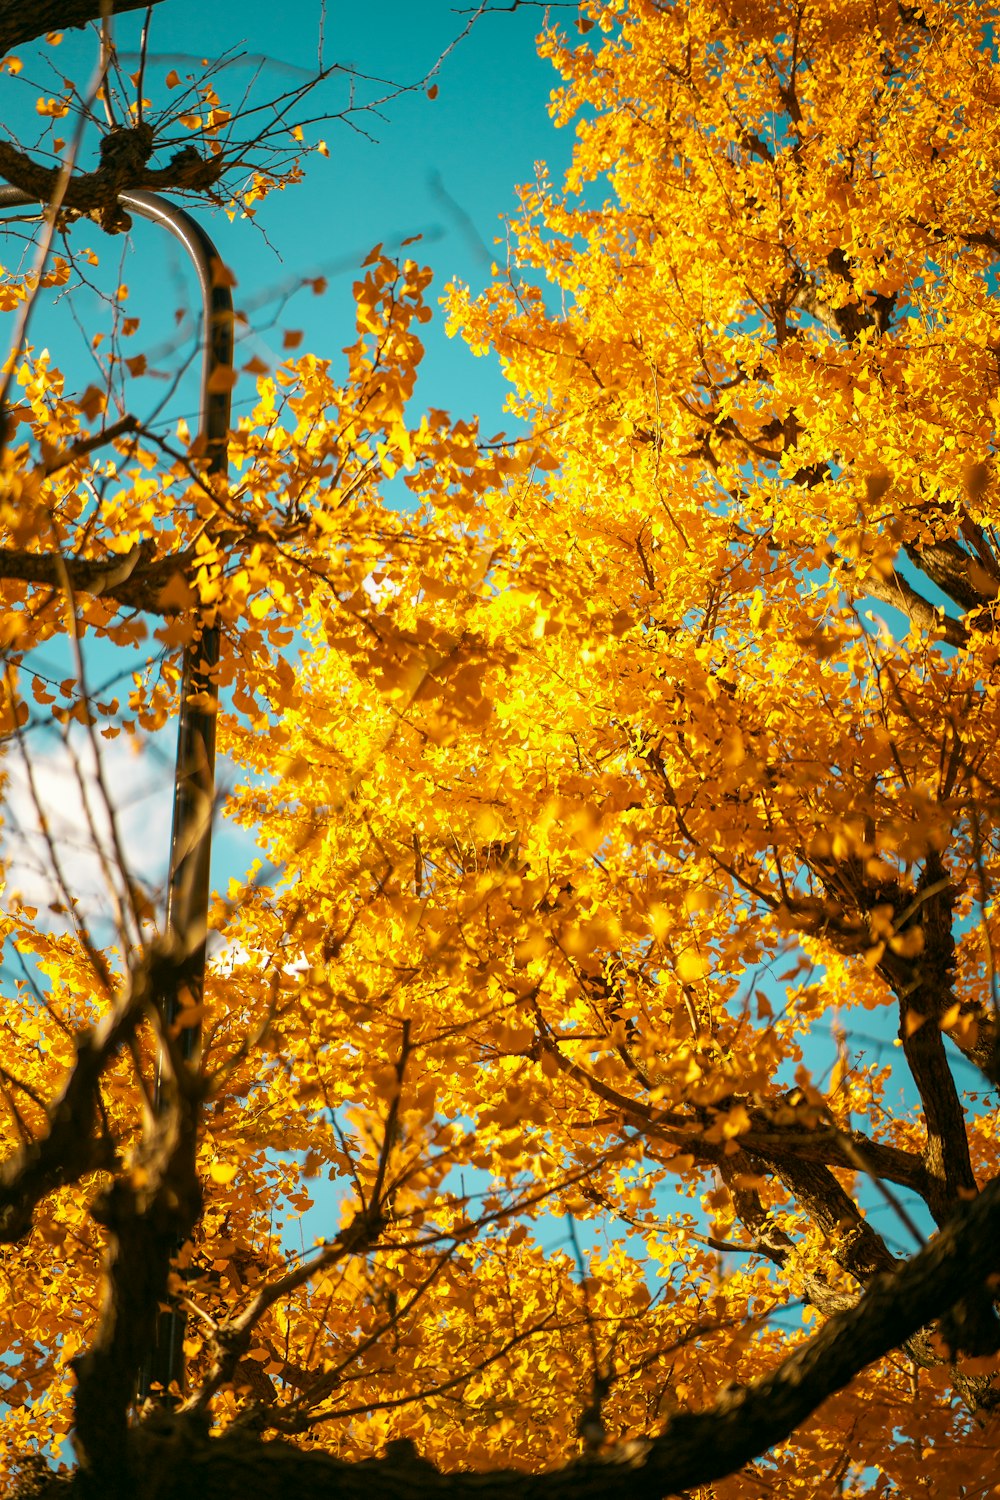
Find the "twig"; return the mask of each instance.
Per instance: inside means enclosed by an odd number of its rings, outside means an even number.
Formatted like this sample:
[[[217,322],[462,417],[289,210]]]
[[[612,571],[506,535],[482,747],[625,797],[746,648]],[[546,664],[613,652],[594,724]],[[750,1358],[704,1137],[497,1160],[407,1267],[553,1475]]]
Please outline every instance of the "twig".
[[[3,381],[0,387],[0,457],[5,450],[7,438],[6,408],[17,362],[25,346],[31,316],[36,302],[58,224],[60,210],[68,188],[80,149],[86,122],[86,113],[105,77],[106,65],[102,54],[88,86],[84,108],[79,114],[72,138],[63,158],[49,201],[44,211],[44,229],[37,247],[32,272],[34,282],[31,290],[21,303],[16,320]]]

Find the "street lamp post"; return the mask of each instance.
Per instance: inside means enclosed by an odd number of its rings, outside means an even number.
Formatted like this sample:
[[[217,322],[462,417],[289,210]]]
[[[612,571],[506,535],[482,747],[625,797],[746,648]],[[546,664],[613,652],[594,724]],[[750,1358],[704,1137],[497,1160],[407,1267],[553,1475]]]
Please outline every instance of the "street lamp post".
[[[218,692],[215,669],[219,659],[219,626],[202,622],[202,628],[183,650],[166,916],[168,932],[180,957],[176,981],[161,999],[166,1026],[174,1023],[182,996],[199,1006],[204,990],[211,848],[215,787],[215,753]],[[203,317],[203,352],[200,435],[205,446],[207,474],[227,474],[227,437],[230,426],[234,331],[232,300],[228,276],[211,238],[187,212],[152,191],[131,189],[118,194],[120,206],[167,229],[184,247],[196,271],[201,293]],[[166,1388],[183,1374],[184,1313],[174,1306],[160,1317],[157,1347],[141,1381],[143,1398],[155,1382]],[[35,201],[18,189],[0,185],[0,209],[25,206]],[[181,1032],[182,1055],[190,1060],[198,1049],[199,1027],[193,1024]]]

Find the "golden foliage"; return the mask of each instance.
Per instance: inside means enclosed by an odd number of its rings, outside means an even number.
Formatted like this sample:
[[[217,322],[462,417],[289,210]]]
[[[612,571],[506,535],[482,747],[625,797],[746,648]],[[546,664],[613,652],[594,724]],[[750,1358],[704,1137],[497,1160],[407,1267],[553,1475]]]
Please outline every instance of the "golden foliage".
[[[205,1207],[172,1282],[187,1311],[188,1402],[208,1390],[219,1429],[255,1406],[262,1427],[359,1459],[404,1436],[440,1467],[554,1467],[585,1449],[661,1431],[673,1412],[706,1407],[728,1383],[753,1381],[996,1177],[997,975],[998,635],[996,239],[1000,82],[986,6],[613,1],[582,6],[575,37],[547,29],[539,44],[561,74],[551,114],[578,134],[567,182],[522,187],[509,264],[482,298],[450,288],[450,328],[503,362],[523,440],[491,442],[437,410],[411,419],[429,272],[374,251],[354,288],[358,328],[343,374],[309,354],[259,376],[257,406],[231,436],[232,483],[206,478],[196,448],[134,432],[73,458],[100,412],[70,397],[44,357],[18,365],[17,431],[3,455],[7,733],[15,738],[27,687],[57,714],[133,736],[161,727],[176,707],[176,653],[197,617],[223,628],[221,747],[244,774],[226,812],[258,834],[267,863],[215,900],[210,924],[225,946],[208,975],[201,1064],[208,1088],[197,1152]],[[701,1495],[993,1495],[997,1400],[987,1311],[982,1334],[918,1335],[863,1372],[785,1443]],[[10,1390],[1,1439],[14,1451],[71,1425],[69,1359],[89,1338],[100,1292],[87,1178],[44,1196],[29,1234],[5,1251]],[[0,1075],[11,1129],[34,1135],[72,1060],[71,1033],[109,1008],[81,932],[59,936],[12,904],[6,932],[41,986],[6,997],[12,1076]],[[27,653],[66,628],[67,594],[33,559],[72,559],[77,628],[128,645],[148,610],[164,652],[158,675],[137,678],[126,708],[44,684]],[[120,1173],[140,1172],[156,1031],[146,1023],[103,1072],[100,1116]],[[123,581],[92,587],[126,553],[138,560]],[[218,1331],[246,1334],[237,1361],[223,1358]],[[383,485],[400,474],[411,499],[387,504]]]

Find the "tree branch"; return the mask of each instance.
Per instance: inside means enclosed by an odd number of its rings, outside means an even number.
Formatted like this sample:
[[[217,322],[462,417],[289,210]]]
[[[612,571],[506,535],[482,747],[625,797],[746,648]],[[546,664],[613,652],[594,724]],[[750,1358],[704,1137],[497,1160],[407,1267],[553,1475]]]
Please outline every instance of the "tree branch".
[[[915,625],[939,636],[951,646],[962,647],[968,642],[968,630],[963,624],[937,609],[902,577],[903,576],[894,569],[886,579],[872,570],[863,580],[853,582],[849,574],[845,580],[845,586],[849,594],[856,599],[867,597],[889,604],[903,613]]]
[[[786,1157],[857,1171],[860,1162],[873,1176],[908,1188],[925,1197],[928,1190],[927,1173],[920,1155],[871,1139],[860,1131],[846,1132],[827,1125],[805,1127],[793,1121],[789,1126],[775,1122],[766,1107],[754,1106],[751,1101],[734,1095],[730,1102],[745,1104],[751,1119],[750,1129],[738,1136],[740,1146],[755,1153]],[[699,1160],[716,1165],[726,1157],[721,1145],[704,1140],[702,1123],[694,1119],[680,1119],[641,1100],[630,1098],[568,1058],[559,1047],[558,1039],[536,1009],[541,1029],[537,1044],[554,1059],[561,1071],[630,1119],[633,1127],[649,1138],[665,1140]]]
[[[62,558],[57,554],[0,547],[0,580],[14,580],[31,585],[41,585],[59,589],[67,578],[74,593],[113,599],[123,607],[167,615],[179,612],[185,606],[176,600],[161,604],[160,599],[170,583],[179,576],[185,578],[194,553],[182,552],[155,559],[151,556],[155,544],[150,538],[125,553],[103,559]]]
[[[159,4],[162,0],[107,0],[104,5],[101,0],[33,0],[29,5],[23,0],[0,0],[0,52],[5,53],[11,49],[52,31],[83,28],[89,23],[100,20],[105,11],[117,14],[143,9],[150,5]]]
[[[169,190],[205,192],[217,182],[227,164],[225,156],[203,157],[193,145],[180,150],[160,169],[145,166],[153,147],[153,135],[148,125],[119,130],[103,138],[102,147],[112,143],[123,149],[103,151],[101,165],[96,171],[71,175],[58,198],[60,209],[99,215],[102,226],[110,233],[130,230],[132,219],[117,201],[121,191],[138,188],[165,191]],[[60,168],[45,166],[9,143],[0,140],[0,177],[41,205],[53,201],[60,178]]]
[[[913,959],[903,959],[887,949],[878,967],[899,1000],[900,1036],[906,1060],[918,1090],[926,1129],[926,1143],[922,1152],[929,1190],[925,1198],[937,1223],[943,1223],[959,1199],[976,1192],[977,1186],[972,1169],[964,1110],[945,1051],[939,1021],[952,1001],[951,978],[955,961],[953,927],[955,888],[948,879],[940,855],[929,854],[914,893],[920,901],[919,918],[923,947]]]
[[[197,1167],[197,1131],[203,1088],[198,1062],[189,1060],[163,1017],[176,1012],[177,993],[185,974],[184,956],[174,941],[157,941],[145,952],[131,983],[131,1012],[148,1015],[158,1032],[160,1063],[158,1108],[145,1111],[142,1137],[128,1164],[96,1197],[89,1208],[92,1219],[104,1228],[103,1299],[96,1330],[87,1350],[72,1362],[76,1378],[74,1440],[84,1493],[120,1500],[133,1494],[128,1453],[131,1413],[141,1367],[156,1344],[159,1308],[168,1296],[171,1259],[193,1230],[201,1211],[202,1196]]]

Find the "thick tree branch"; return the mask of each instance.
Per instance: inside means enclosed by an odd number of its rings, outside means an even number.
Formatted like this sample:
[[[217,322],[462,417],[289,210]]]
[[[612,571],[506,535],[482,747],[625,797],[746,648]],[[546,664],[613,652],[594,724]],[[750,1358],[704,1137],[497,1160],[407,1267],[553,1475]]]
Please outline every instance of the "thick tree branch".
[[[905,549],[910,560],[937,587],[966,612],[984,609],[996,596],[996,581],[987,574],[986,569],[961,546],[959,542],[948,536],[919,545],[908,545]]]
[[[975,1065],[994,1086],[1000,1088],[1000,1027],[996,1018],[984,1005],[974,998],[963,997],[959,1002],[962,1025],[948,1036],[967,1059]],[[949,1006],[955,1003],[958,997],[950,993]]]
[[[162,0],[109,0],[106,6],[99,0],[30,0],[0,0],[0,52],[4,53],[51,31],[81,28],[92,22],[100,20],[106,8],[116,14],[144,9],[149,5],[159,4]]]
[[[768,1108],[734,1096],[728,1103],[742,1103],[748,1110],[751,1126],[738,1137],[740,1146],[761,1155],[782,1156],[856,1171],[860,1163],[873,1175],[926,1196],[928,1189],[927,1172],[919,1155],[872,1140],[860,1131],[844,1132],[833,1126],[778,1123]],[[649,1137],[664,1140],[702,1161],[717,1164],[726,1156],[722,1145],[704,1139],[704,1123],[659,1109],[641,1100],[633,1099],[593,1075],[562,1053],[558,1040],[535,1011],[543,1027],[537,1044],[555,1060],[561,1071],[628,1118],[633,1127]]]
[[[720,1162],[720,1173],[730,1192],[739,1219],[754,1237],[751,1247],[730,1246],[726,1248],[764,1255],[775,1265],[784,1270],[794,1248],[794,1240],[776,1221],[765,1207],[756,1188],[748,1187],[744,1179],[741,1154]],[[834,1289],[822,1273],[804,1276],[806,1294],[810,1302],[826,1316],[853,1306],[860,1294]],[[720,1243],[715,1242],[715,1248],[724,1248]]]
[[[149,168],[146,163],[154,145],[149,126],[140,126],[105,136],[101,147],[119,147],[102,151],[102,163],[96,171],[73,175],[60,191],[59,208],[83,214],[99,214],[101,225],[109,232],[121,232],[131,228],[131,217],[118,203],[118,194],[129,189],[175,190],[205,193],[217,182],[226,165],[226,156],[204,157],[192,145],[175,154],[162,168]],[[43,165],[8,142],[0,141],[0,177],[42,205],[54,200],[62,169]]]
[[[914,888],[889,879],[873,885],[858,859],[811,858],[809,866],[822,883],[827,897],[825,905],[801,899],[787,904],[800,930],[809,931],[808,918],[822,912],[824,935],[841,953],[858,954],[870,941],[868,916],[880,903],[892,909],[895,933],[920,939],[918,948],[906,955],[885,944],[876,968],[899,1002],[901,1044],[920,1097],[926,1130],[919,1186],[914,1182],[938,1224],[944,1223],[956,1202],[978,1190],[972,1170],[964,1112],[944,1049],[940,1022],[954,1000],[951,984],[955,960],[953,910],[956,892],[939,854],[930,852]]]
[[[941,1017],[952,1001],[951,981],[954,965],[953,908],[956,894],[938,854],[927,858],[915,891],[923,948],[913,960],[904,960],[887,950],[879,967],[899,1000],[900,1036],[906,1060],[919,1093],[927,1132],[923,1156],[928,1186],[926,1201],[937,1223],[942,1223],[960,1199],[976,1192],[977,1184],[972,1170],[964,1111],[946,1055],[940,1025]]]
[[[177,590],[171,590],[162,604],[163,593],[178,576],[184,579],[194,553],[184,552],[153,558],[154,542],[149,538],[126,553],[102,559],[63,558],[55,553],[0,548],[0,580],[14,580],[27,584],[61,589],[66,579],[75,594],[85,594],[112,599],[122,607],[169,615],[185,607]]]
[[[822,1229],[836,1262],[864,1286],[877,1274],[893,1269],[895,1262],[880,1237],[860,1213],[857,1206],[826,1166],[801,1160],[787,1154],[769,1156],[759,1152],[759,1158],[780,1180],[804,1210]]]
[[[834,1126],[777,1125],[769,1121],[765,1110],[751,1110],[751,1130],[739,1138],[741,1145],[760,1154],[777,1153],[804,1161],[851,1170],[862,1168],[873,1177],[908,1188],[924,1198],[928,1188],[926,1171],[920,1158],[916,1153],[873,1140],[859,1130],[844,1131]]]
[[[962,623],[937,609],[905,580],[898,571],[894,570],[885,579],[873,570],[863,579],[856,582],[848,575],[845,587],[854,599],[869,597],[890,605],[902,612],[911,622],[920,628],[939,636],[950,645],[960,647],[968,642],[968,630]]]
[[[86,1353],[73,1362],[76,1378],[74,1446],[88,1485],[108,1500],[132,1496],[128,1452],[129,1415],[140,1370],[155,1344],[159,1306],[167,1297],[171,1261],[179,1246],[190,1236],[200,1214],[202,1199],[196,1164],[200,1086],[196,1069],[181,1058],[179,1049],[172,1049],[171,1063],[161,1078],[160,1111],[148,1120],[131,1172],[118,1175],[91,1207],[91,1215],[105,1229],[108,1243],[104,1258],[104,1298],[96,1334]],[[175,961],[161,978],[175,987],[180,968]]]
[[[823,1231],[835,1262],[864,1289],[878,1273],[895,1270],[898,1262],[829,1170],[793,1159],[761,1156],[758,1161],[778,1177],[804,1210]],[[749,1189],[741,1180],[740,1155],[728,1159],[721,1169],[740,1219],[757,1238],[765,1253],[778,1265],[785,1266],[794,1242],[772,1219],[755,1189]],[[835,1289],[821,1272],[804,1277],[805,1292],[811,1303],[827,1316],[854,1306],[860,1294]],[[989,1379],[954,1371],[953,1380],[971,1412],[992,1409],[996,1398]],[[910,1358],[923,1368],[939,1368],[943,1359],[924,1329],[906,1340],[903,1347]],[[982,1305],[988,1294],[983,1294],[978,1306],[963,1309],[962,1316],[968,1326],[975,1315],[988,1327],[991,1313]]]

